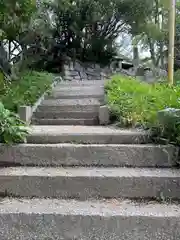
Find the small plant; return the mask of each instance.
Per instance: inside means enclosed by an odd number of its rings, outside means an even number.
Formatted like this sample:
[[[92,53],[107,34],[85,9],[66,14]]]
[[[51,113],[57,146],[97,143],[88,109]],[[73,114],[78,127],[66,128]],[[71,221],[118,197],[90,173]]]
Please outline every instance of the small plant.
[[[28,134],[28,129],[26,125],[17,115],[10,111],[6,109],[5,109],[4,105],[0,102],[0,142],[3,143],[9,144],[14,143],[20,143],[24,142],[25,139]]]
[[[180,107],[180,85],[169,86],[165,83],[161,83],[149,84],[130,77],[120,76],[114,76],[111,81],[107,82],[106,89],[107,99],[114,119],[119,122],[120,125],[126,127],[139,127],[147,129],[150,129],[154,136],[158,139],[163,138],[169,142],[176,144],[180,144],[180,115],[179,111]],[[166,114],[164,116],[165,122],[160,121],[158,113],[166,109],[174,109],[178,110],[174,112],[165,111]]]
[[[180,70],[177,70],[174,74],[174,81],[176,85],[180,85]]]
[[[52,74],[45,72],[40,72],[32,71],[28,71],[22,72],[18,80],[14,81],[10,84],[5,87],[4,91],[0,92],[0,101],[2,102],[6,109],[8,109],[13,112],[17,113],[18,107],[24,105],[33,106],[37,100],[41,97],[43,93],[51,89],[51,85],[53,82],[54,78]]]
[[[171,108],[167,108],[162,111],[159,111],[158,114],[158,118],[160,125],[158,133],[159,133],[157,137],[159,138],[163,137],[162,138],[168,139],[168,142],[180,145],[180,109]]]

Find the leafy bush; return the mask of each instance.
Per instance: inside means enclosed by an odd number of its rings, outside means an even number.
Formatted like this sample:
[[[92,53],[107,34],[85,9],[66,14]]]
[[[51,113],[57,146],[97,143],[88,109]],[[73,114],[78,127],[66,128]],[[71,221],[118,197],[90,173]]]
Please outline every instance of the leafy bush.
[[[4,105],[0,102],[0,142],[9,144],[12,143],[19,143],[24,141],[28,133],[28,129],[24,122],[22,122],[18,116],[10,111],[6,109],[5,109]]]
[[[177,144],[180,144],[180,109],[168,108],[162,111],[159,111],[158,116],[159,121],[161,125],[159,129],[156,129],[155,135],[156,133],[156,140],[157,138],[159,139],[163,138],[168,139],[169,142]]]
[[[177,70],[174,74],[174,82],[178,85],[180,85],[180,70]]]
[[[111,109],[112,113],[120,123],[121,125],[128,126],[140,126],[146,128],[156,129],[160,130],[160,134],[162,137],[164,133],[165,135],[164,127],[159,121],[157,115],[158,111],[163,110],[167,108],[173,108],[177,109],[180,108],[180,86],[173,86],[171,87],[164,83],[159,83],[151,85],[144,82],[139,81],[129,77],[119,76],[114,76],[111,81],[108,82],[106,86],[107,98],[108,103]],[[176,135],[176,139],[170,138],[176,141],[177,137]],[[177,129],[173,127],[174,131]],[[163,134],[161,133],[163,128]],[[168,127],[169,130],[169,124]]]
[[[53,81],[53,75],[49,73],[45,72],[27,71],[23,72],[19,80],[17,80],[8,85],[1,94],[0,97],[0,101],[4,104],[5,108],[6,108],[14,112],[17,112],[19,106],[23,105],[27,105],[31,106],[37,101],[40,96],[50,88]]]

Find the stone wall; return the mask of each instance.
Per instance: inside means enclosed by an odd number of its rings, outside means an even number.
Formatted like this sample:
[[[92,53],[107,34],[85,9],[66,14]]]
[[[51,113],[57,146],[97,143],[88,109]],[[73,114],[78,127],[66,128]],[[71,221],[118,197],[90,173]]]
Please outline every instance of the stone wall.
[[[72,60],[68,60],[64,66],[64,80],[67,81],[80,80],[78,81],[91,80],[104,80],[108,79],[114,74],[120,74],[128,76],[136,77],[141,80],[150,83],[156,82],[158,80],[166,77],[168,73],[164,70],[158,69],[160,70],[154,69],[153,71],[150,69],[146,69],[142,66],[137,69],[136,70],[133,66],[127,70],[128,69],[123,69],[122,64],[120,63],[115,67],[113,63],[109,66],[105,67],[100,66],[99,64],[87,63],[83,63],[76,60],[74,63]]]
[[[82,63],[78,61],[75,61],[74,64],[71,60],[69,63],[64,65],[64,80],[70,81],[75,80],[81,80],[79,81],[86,80],[101,80],[108,79],[112,74],[110,67],[102,67],[98,64],[88,63]]]

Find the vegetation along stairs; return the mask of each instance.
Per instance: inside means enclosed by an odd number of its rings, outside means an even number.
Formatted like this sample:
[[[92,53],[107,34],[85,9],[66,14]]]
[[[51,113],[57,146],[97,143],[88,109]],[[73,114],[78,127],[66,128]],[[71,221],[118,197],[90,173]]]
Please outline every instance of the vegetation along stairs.
[[[77,82],[60,83],[42,103],[34,115],[32,130],[27,139],[27,144],[8,146],[1,146],[0,163],[1,161],[0,178],[1,207],[0,212],[0,239],[7,240],[21,239],[26,240],[74,239],[81,240],[91,239],[130,240],[174,240],[180,239],[180,171],[175,167],[178,155],[178,149],[170,145],[154,145],[151,141],[148,133],[141,130],[124,130],[109,126],[98,126],[98,112],[104,98],[104,81],[86,81]]]

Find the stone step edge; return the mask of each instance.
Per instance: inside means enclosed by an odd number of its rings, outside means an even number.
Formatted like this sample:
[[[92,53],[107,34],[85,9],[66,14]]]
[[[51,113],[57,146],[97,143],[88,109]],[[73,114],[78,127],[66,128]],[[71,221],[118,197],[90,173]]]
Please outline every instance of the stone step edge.
[[[97,99],[92,98],[91,100],[91,98],[83,99],[79,98],[81,99],[58,99],[60,100],[56,99],[47,99],[42,102],[40,106],[56,106],[60,107],[65,106],[65,107],[72,106],[79,106],[86,107],[95,106],[95,107],[100,105],[99,100]]]
[[[177,147],[170,145],[136,144],[138,145],[132,144],[133,145],[125,144],[83,144],[61,143],[56,144],[28,144],[0,145],[0,162],[1,166],[13,166],[17,165],[22,166],[102,166],[106,167],[107,166],[146,167],[173,167],[177,166],[178,157],[178,153],[179,149]]]
[[[32,122],[43,122],[41,123],[46,122],[58,122],[56,123],[60,122],[63,123],[61,122],[65,123],[63,125],[66,123],[67,125],[66,121],[71,123],[76,122],[83,122],[92,123],[92,124],[97,122],[97,118],[54,118],[56,119],[52,118],[32,118]],[[46,123],[45,125],[47,125]],[[78,125],[77,123],[76,125]]]
[[[61,111],[61,113],[72,112],[81,112],[81,109],[84,113],[85,111],[90,112],[99,112],[99,109],[101,105],[100,101],[99,104],[95,105],[76,105],[78,104],[70,105],[39,105],[39,107],[37,109],[38,112],[42,112],[45,111],[54,113],[55,111],[55,113],[59,111]]]
[[[148,143],[146,144],[110,144],[97,144],[93,143],[87,144],[65,143],[52,143],[54,144],[48,143],[39,144],[35,143],[24,143],[8,145],[6,144],[0,143],[0,151],[1,153],[1,148],[21,147],[45,147],[43,146],[50,147],[65,147],[63,146],[72,147],[70,146],[78,148],[85,147],[90,147],[88,146],[95,147],[107,147],[105,146],[118,147],[120,146],[125,147],[130,147],[147,148],[145,147],[162,148],[171,147],[178,150],[178,147],[176,147],[173,145],[167,144],[169,145],[155,144]]]
[[[55,95],[50,95],[45,98],[45,100],[67,100],[72,99],[70,100],[77,99],[77,97],[76,95],[60,95],[56,94],[58,95],[53,94]],[[80,95],[79,97],[78,95],[78,99],[89,99],[90,97],[96,99],[100,100],[98,101],[102,101],[104,100],[104,96],[96,95],[90,95],[92,96],[88,95]]]
[[[180,170],[176,169],[128,168],[100,168],[90,167],[86,168],[78,167],[74,168],[70,167],[9,167],[5,168],[0,168],[0,192],[1,196],[32,197],[38,197],[42,198],[47,197],[68,199],[69,198],[73,198],[81,200],[96,198],[124,198],[137,199],[141,198],[148,199],[180,199],[180,192],[177,190],[180,184]]]
[[[29,134],[27,138],[27,143],[40,143],[38,144],[45,143],[80,143],[109,144],[138,144],[151,143],[152,141],[150,135],[147,131],[127,130],[116,129],[109,127],[95,126],[61,125],[56,126],[54,125],[31,125],[31,129]]]
[[[53,117],[53,119],[62,118],[70,118],[68,119],[74,118],[78,119],[83,118],[87,119],[98,118],[99,112],[100,111],[94,111],[90,112],[84,111],[61,111],[63,112],[55,111],[50,111],[44,112],[46,111],[39,111],[39,110],[34,113],[33,117],[39,119],[44,119]]]
[[[72,200],[30,199],[32,200],[22,199],[6,199],[1,201],[0,218],[1,218],[0,233],[1,239],[10,240],[19,239],[19,235],[23,239],[62,239],[66,240],[75,239],[99,239],[103,240],[108,239],[115,240],[119,239],[160,240],[174,240],[180,238],[180,224],[179,220],[180,216],[180,205],[152,204],[137,204],[119,201],[118,203],[112,199],[110,202],[102,202],[98,201],[82,202]]]
[[[1,203],[0,214],[19,214],[21,213],[29,215],[34,214],[49,214],[62,215],[66,216],[69,215],[80,216],[78,215],[87,216],[102,216],[106,218],[113,216],[136,217],[160,218],[164,217],[165,218],[173,217],[179,219],[180,217],[180,204],[176,203],[170,203],[172,204],[164,203],[160,203],[153,201],[138,201],[119,199],[107,199],[97,200],[81,201],[70,199],[62,200],[64,199],[48,199],[50,198],[43,199],[35,198],[31,199],[27,198],[0,198]]]
[[[18,166],[16,167],[12,167],[0,168],[0,177],[5,176],[17,177],[23,176],[27,176],[31,177],[35,176],[40,177],[67,177],[74,178],[78,177],[87,178],[100,178],[105,179],[106,177],[115,178],[142,178],[140,177],[147,178],[145,177],[151,178],[155,177],[156,179],[167,178],[171,179],[176,178],[180,179],[180,169],[162,168],[136,168],[130,167],[132,168],[126,167],[110,167],[106,168],[100,167],[80,167],[82,166],[74,167],[40,167],[36,166],[34,167],[22,166]]]

